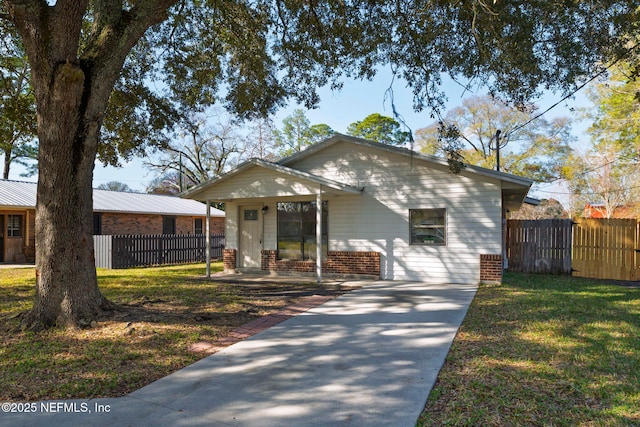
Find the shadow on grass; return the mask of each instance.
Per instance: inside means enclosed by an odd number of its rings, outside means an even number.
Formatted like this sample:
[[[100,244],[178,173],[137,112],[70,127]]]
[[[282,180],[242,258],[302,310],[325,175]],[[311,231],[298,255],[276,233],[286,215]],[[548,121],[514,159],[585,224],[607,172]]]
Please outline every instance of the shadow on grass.
[[[206,355],[188,350],[190,346],[198,341],[217,342],[223,340],[236,328],[288,305],[302,297],[312,294],[327,294],[336,295],[345,291],[290,284],[273,284],[245,286],[237,284],[221,284],[205,280],[202,266],[176,266],[168,267],[111,271],[103,270],[98,272],[100,288],[106,297],[116,304],[115,310],[108,312],[89,329],[76,331],[55,328],[37,333],[19,331],[19,319],[12,316],[31,307],[34,293],[34,285],[17,281],[0,286],[0,314],[4,317],[0,326],[0,401],[52,398],[115,396],[127,393],[196,361]]]
[[[559,276],[506,274],[502,286],[481,286],[454,343],[418,425],[578,425],[582,424],[605,425],[640,425],[640,351],[640,290],[618,286],[599,281]]]

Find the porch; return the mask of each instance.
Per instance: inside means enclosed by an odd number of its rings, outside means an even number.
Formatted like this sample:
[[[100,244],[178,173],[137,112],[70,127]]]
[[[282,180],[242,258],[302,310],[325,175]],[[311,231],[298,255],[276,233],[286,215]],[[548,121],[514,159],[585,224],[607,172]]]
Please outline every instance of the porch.
[[[225,202],[226,248],[223,255],[226,271],[265,272],[280,274],[287,272],[313,274],[318,281],[322,280],[323,273],[365,275],[376,278],[380,278],[380,259],[377,253],[363,257],[357,252],[331,252],[328,231],[328,204],[337,198],[348,197],[360,197],[363,189],[298,170],[256,159],[252,159],[231,172],[201,186],[196,186],[181,196],[205,201],[208,206],[212,201]],[[362,268],[362,261],[367,258],[366,267]]]

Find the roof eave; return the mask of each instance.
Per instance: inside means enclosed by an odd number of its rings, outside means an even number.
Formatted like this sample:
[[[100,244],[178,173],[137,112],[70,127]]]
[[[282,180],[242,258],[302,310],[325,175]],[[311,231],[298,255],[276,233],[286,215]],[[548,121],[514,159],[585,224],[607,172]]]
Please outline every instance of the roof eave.
[[[198,200],[205,200],[205,199],[197,197],[197,194],[202,192],[211,186],[226,180],[247,169],[255,164],[254,161],[259,159],[250,159],[237,166],[232,170],[217,177],[211,179],[207,181],[201,183],[182,192],[178,194],[178,197],[183,198]]]
[[[371,147],[392,153],[419,159],[449,168],[449,165],[446,160],[440,157],[424,154],[402,147],[397,147],[347,135],[337,133],[331,137],[304,150],[288,157],[279,160],[277,164],[285,166],[291,164],[327,147],[341,141],[350,142],[362,146]],[[465,164],[463,171],[468,171],[480,175],[524,186],[530,187],[534,182],[533,180],[523,177],[476,166]]]
[[[231,171],[189,189],[179,195],[179,197],[200,200],[206,199],[199,195],[211,187],[231,178],[254,166],[260,167],[311,182],[320,185],[325,186],[334,190],[351,194],[361,194],[364,189],[355,187],[308,173],[287,167],[283,165],[270,162],[261,159],[253,158],[241,164]]]
[[[35,206],[27,205],[1,205],[0,208],[3,210],[20,210],[31,209],[35,209]]]

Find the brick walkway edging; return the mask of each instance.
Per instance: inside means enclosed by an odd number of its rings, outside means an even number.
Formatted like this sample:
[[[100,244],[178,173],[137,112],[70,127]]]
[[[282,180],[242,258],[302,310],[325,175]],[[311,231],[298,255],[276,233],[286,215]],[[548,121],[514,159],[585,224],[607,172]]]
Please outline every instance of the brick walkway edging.
[[[297,303],[283,308],[276,312],[259,318],[249,322],[233,330],[230,334],[219,341],[215,342],[198,342],[193,344],[189,347],[189,351],[211,354],[215,353],[226,347],[250,337],[290,318],[307,311],[328,301],[335,298],[336,296],[313,295],[301,298]]]

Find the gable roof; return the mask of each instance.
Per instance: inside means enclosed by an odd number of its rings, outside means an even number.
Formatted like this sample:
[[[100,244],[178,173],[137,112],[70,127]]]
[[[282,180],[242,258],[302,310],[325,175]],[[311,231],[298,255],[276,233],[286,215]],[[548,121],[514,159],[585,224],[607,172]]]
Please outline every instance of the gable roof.
[[[310,146],[302,151],[280,160],[277,163],[284,166],[290,165],[309,156],[340,142],[347,142],[361,146],[373,148],[384,151],[409,157],[446,167],[450,167],[445,159],[440,157],[418,153],[403,147],[399,147],[342,134],[336,133],[335,135],[319,143]],[[500,180],[518,185],[530,186],[533,184],[533,180],[504,172],[500,172],[476,166],[465,164],[463,171]]]
[[[132,193],[93,189],[93,211],[98,212],[127,213],[134,214],[151,214],[185,216],[206,216],[206,206],[198,201],[181,199],[177,197],[139,193]],[[36,203],[37,183],[7,180],[0,180],[0,208],[35,208]],[[211,217],[224,217],[224,212],[211,207]]]
[[[337,133],[335,135],[327,139],[291,156],[281,159],[277,164],[288,166],[341,142],[345,142],[364,147],[371,148],[407,157],[411,159],[426,162],[439,167],[450,169],[446,159],[435,156],[422,154],[403,147],[399,147]],[[519,209],[526,197],[530,188],[534,181],[530,179],[503,172],[496,171],[476,166],[465,164],[460,174],[470,176],[489,178],[499,180],[501,185],[504,207],[509,210],[515,210]]]
[[[260,159],[254,158],[244,162],[231,171],[201,184],[183,192],[179,197],[185,197],[193,199],[202,200],[212,197],[208,190],[215,185],[221,184],[250,169],[256,167],[261,169],[264,173],[272,175],[271,179],[278,175],[284,175],[291,179],[299,184],[299,188],[307,186],[315,187],[322,186],[324,194],[358,194],[362,193],[363,189],[359,188],[310,173]],[[233,191],[236,199],[243,193],[244,188],[238,188]],[[308,191],[309,194],[315,194],[315,190]],[[261,179],[267,181],[267,175]],[[283,189],[279,191],[285,192],[287,190]],[[220,199],[224,200],[224,196]],[[286,195],[282,193],[279,195]]]
[[[323,192],[339,194],[353,193],[362,193],[362,189],[296,169],[293,165],[297,162],[341,142],[349,143],[407,157],[416,161],[426,162],[443,169],[449,169],[447,161],[443,158],[421,154],[405,148],[392,146],[336,133],[333,137],[313,145],[298,153],[274,163],[258,159],[252,159],[243,163],[231,171],[183,192],[180,197],[202,200],[228,200],[270,196],[312,195],[319,185],[323,185]],[[500,182],[505,208],[512,210],[518,209],[525,198],[533,181],[529,179],[502,172],[495,171],[466,164],[461,174],[476,179],[492,179]],[[268,189],[272,192],[268,195],[266,181],[276,181],[282,178],[282,174],[303,189],[303,193],[294,194],[293,186],[286,187],[275,185]],[[253,174],[252,168],[260,168],[262,175]],[[243,180],[243,174],[252,175],[249,180]]]

